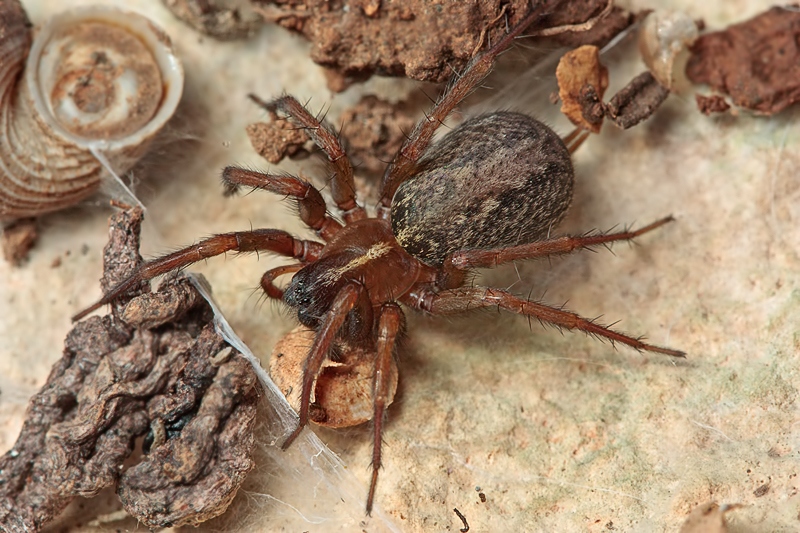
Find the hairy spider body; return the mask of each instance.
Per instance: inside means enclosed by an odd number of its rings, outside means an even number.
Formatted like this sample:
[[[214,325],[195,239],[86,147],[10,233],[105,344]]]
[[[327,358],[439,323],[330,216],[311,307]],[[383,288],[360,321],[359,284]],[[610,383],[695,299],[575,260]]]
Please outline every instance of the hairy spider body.
[[[434,315],[449,315],[481,308],[499,308],[565,329],[573,329],[639,350],[681,357],[684,352],[649,344],[566,310],[516,296],[501,289],[464,285],[468,274],[474,268],[491,267],[510,261],[560,254],[637,237],[672,220],[670,216],[635,231],[550,237],[549,231],[563,216],[571,200],[573,175],[570,154],[586,137],[573,133],[562,140],[544,124],[517,113],[495,113],[472,119],[443,138],[437,146],[432,144],[433,135],[444,119],[489,73],[496,58],[524,29],[554,9],[558,0],[543,0],[498,42],[472,60],[452,82],[430,112],[409,134],[406,142],[388,166],[382,180],[376,218],[369,218],[356,199],[352,165],[334,131],[290,95],[268,103],[252,98],[270,110],[280,112],[306,131],[327,157],[331,172],[330,193],[343,221],[331,217],[319,190],[300,178],[229,167],[223,171],[223,181],[230,193],[243,186],[270,191],[296,200],[300,219],[323,241],[299,239],[278,229],[258,229],[216,235],[142,265],[132,276],[107,292],[100,301],[75,316],[77,320],[149,279],[226,252],[270,252],[294,259],[293,263],[271,269],[262,276],[261,286],[269,298],[280,299],[295,310],[299,320],[314,336],[303,360],[297,426],[282,445],[288,448],[313,416],[312,396],[327,360],[334,357],[343,363],[352,362],[362,370],[366,357],[373,375],[371,392],[373,431],[372,477],[367,500],[367,513],[371,511],[381,459],[381,434],[385,410],[393,397],[397,376],[394,349],[405,320],[399,304]],[[285,290],[274,284],[277,277],[294,275]]]
[[[479,116],[467,121],[449,133],[429,151],[420,163],[420,172],[413,178],[400,185],[392,200],[391,213],[392,229],[399,243],[411,254],[428,265],[441,266],[447,255],[460,250],[497,248],[532,242],[546,235],[564,216],[572,199],[573,171],[569,150],[553,130],[532,117],[520,113],[497,112]]]
[[[396,241],[388,221],[376,218],[366,218],[343,227],[324,247],[317,261],[305,266],[295,274],[284,292],[283,301],[296,310],[299,323],[313,329],[318,328],[325,315],[344,286],[348,284],[357,284],[363,287],[358,304],[349,314],[341,336],[352,342],[373,341],[373,310],[377,310],[384,303],[397,300],[409,292],[423,272],[429,274],[433,271],[408,254]]]

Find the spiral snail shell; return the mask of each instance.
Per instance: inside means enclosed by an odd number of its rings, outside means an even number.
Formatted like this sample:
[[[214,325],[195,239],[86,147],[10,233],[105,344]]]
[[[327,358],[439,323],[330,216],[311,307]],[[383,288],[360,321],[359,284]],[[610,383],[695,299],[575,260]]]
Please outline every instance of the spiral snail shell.
[[[675,75],[683,69],[677,69],[675,64],[680,55],[697,39],[699,31],[695,22],[689,15],[683,12],[665,10],[661,11],[657,10],[647,15],[640,27],[638,40],[640,52],[643,60],[654,77],[663,87],[672,90],[676,84]]]
[[[0,0],[0,179],[0,221],[36,216],[75,204],[95,192],[108,174],[125,172],[144,154],[150,142],[174,112],[182,94],[183,70],[165,33],[141,15],[111,7],[92,7],[70,10],[51,18],[31,40],[31,24],[18,0]]]

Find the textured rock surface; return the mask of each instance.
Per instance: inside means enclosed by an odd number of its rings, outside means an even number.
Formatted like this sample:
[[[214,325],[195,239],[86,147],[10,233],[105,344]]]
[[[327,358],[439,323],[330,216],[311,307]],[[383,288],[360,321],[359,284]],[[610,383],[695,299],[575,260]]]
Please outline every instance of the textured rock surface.
[[[410,316],[408,338],[401,352],[400,387],[385,428],[385,464],[378,487],[376,516],[361,525],[372,442],[368,427],[318,433],[365,485],[338,498],[327,485],[314,485],[271,462],[262,462],[227,516],[211,524],[215,529],[316,531],[389,530],[456,530],[463,526],[451,509],[458,507],[474,530],[573,530],[676,531],[694,507],[711,500],[748,505],[726,516],[732,527],[765,531],[797,528],[800,433],[798,334],[800,319],[800,197],[797,110],[767,118],[702,116],[691,94],[671,98],[651,120],[624,132],[608,126],[577,153],[575,202],[560,230],[576,232],[634,222],[643,224],[672,212],[678,221],[637,241],[639,245],[516,266],[490,271],[479,281],[538,295],[587,315],[622,321],[619,328],[689,352],[685,363],[614,348],[583,336],[544,330],[520,318],[484,313],[449,321]],[[331,122],[367,92],[397,100],[415,85],[405,81],[378,79],[334,97],[325,88],[325,76],[309,58],[308,44],[276,27],[267,27],[251,41],[225,44],[198,37],[153,0],[129,2],[158,20],[175,39],[187,69],[187,101],[156,159],[138,171],[140,193],[149,208],[144,251],[155,255],[213,232],[275,226],[304,235],[297,219],[279,199],[264,193],[226,199],[221,194],[218,169],[232,163],[269,168],[251,149],[244,127],[265,115],[245,99],[249,91],[268,98],[287,90],[316,110],[329,106]],[[70,327],[69,316],[96,297],[107,214],[100,202],[43,219],[41,240],[24,269],[0,263],[0,449],[9,448],[22,422],[25,397],[44,381]],[[258,355],[266,359],[277,339],[294,325],[274,304],[261,305],[251,293],[264,270],[280,263],[272,257],[230,257],[200,265],[230,322]],[[469,115],[503,107],[535,113],[555,109],[546,100],[534,107],[526,98],[542,80],[525,78],[510,52],[511,76],[494,78],[470,98]],[[669,1],[717,29],[761,12],[764,3],[754,0]],[[608,58],[611,95],[644,67],[614,54]],[[109,508],[101,496],[71,509],[63,524],[83,524]],[[319,176],[318,166],[310,160],[282,163],[281,170]],[[29,16],[38,23],[57,2],[28,0]],[[301,456],[291,451],[276,457],[288,463]],[[665,5],[637,0],[636,7]],[[111,526],[134,529],[130,520]]]

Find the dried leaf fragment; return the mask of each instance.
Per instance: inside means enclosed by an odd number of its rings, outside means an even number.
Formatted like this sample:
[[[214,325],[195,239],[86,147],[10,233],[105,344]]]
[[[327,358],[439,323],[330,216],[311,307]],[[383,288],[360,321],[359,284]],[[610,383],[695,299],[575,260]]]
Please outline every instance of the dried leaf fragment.
[[[603,104],[603,97],[608,84],[608,70],[600,61],[598,47],[591,45],[585,45],[564,54],[559,62],[556,72],[559,89],[559,96],[562,102],[561,110],[576,126],[594,133],[599,133],[602,125],[604,115]]]
[[[340,355],[338,361],[326,360],[316,380],[312,400],[315,406],[311,413],[313,423],[326,427],[339,428],[357,425],[371,420],[373,416],[373,383],[375,372],[376,353],[362,348],[339,345],[335,352]],[[299,410],[304,363],[314,339],[315,332],[300,325],[283,337],[276,345],[270,359],[269,374],[295,410]],[[391,382],[388,407],[391,403],[397,388],[398,378],[397,364],[393,361],[390,378]]]

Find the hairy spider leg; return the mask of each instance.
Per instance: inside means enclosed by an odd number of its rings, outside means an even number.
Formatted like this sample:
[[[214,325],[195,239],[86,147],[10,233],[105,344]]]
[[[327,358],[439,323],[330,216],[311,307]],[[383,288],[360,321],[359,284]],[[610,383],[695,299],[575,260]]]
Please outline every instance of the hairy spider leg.
[[[334,173],[334,178],[331,183],[331,192],[333,200],[341,212],[344,220],[348,224],[366,217],[366,212],[357,204],[352,164],[343,147],[337,135],[322,121],[314,116],[298,101],[290,95],[285,95],[271,102],[266,102],[251,94],[250,99],[269,111],[279,111],[285,114],[295,123],[304,128],[315,143],[326,155]]]
[[[222,179],[228,193],[234,193],[240,186],[244,186],[267,191],[295,198],[298,205],[300,219],[326,241],[333,237],[342,227],[340,223],[328,215],[325,202],[320,192],[311,184],[305,180],[291,175],[273,175],[231,166],[223,170]]]
[[[337,294],[330,308],[323,318],[311,348],[304,363],[298,425],[295,429],[286,439],[281,446],[283,450],[287,449],[297,437],[308,423],[309,417],[310,400],[313,386],[336,337],[348,314],[359,302],[365,289],[359,282],[348,282]]]
[[[579,128],[575,128],[572,132],[562,139],[570,154],[573,154],[583,143],[589,136],[590,132],[582,130]]]
[[[100,307],[110,303],[117,299],[140,283],[175,270],[179,270],[199,261],[231,251],[243,253],[252,252],[270,252],[297,259],[303,262],[315,261],[318,257],[324,245],[315,241],[297,239],[285,231],[274,229],[254,229],[256,230],[218,234],[194,244],[143,264],[129,277],[111,289],[96,303],[73,316],[72,321],[79,320]]]
[[[510,45],[527,27],[547,14],[561,2],[558,0],[545,0],[530,12],[508,33],[484,53],[474,57],[467,65],[463,72],[457,75],[427,116],[417,123],[400,150],[388,166],[382,179],[378,209],[379,218],[389,219],[392,200],[398,187],[417,173],[418,163],[430,145],[433,135],[441,124],[453,110],[491,71],[496,57]]]
[[[518,314],[535,318],[544,323],[548,323],[560,328],[570,330],[577,329],[595,337],[608,339],[612,344],[619,343],[627,345],[638,351],[648,351],[681,358],[686,357],[684,352],[645,343],[639,338],[634,338],[568,311],[518,297],[499,289],[475,286],[447,290],[436,293],[431,287],[422,290],[403,301],[409,305],[435,315],[448,315],[460,313],[479,308],[496,307]]]
[[[303,268],[305,265],[300,263],[299,263],[276,267],[265,272],[261,279],[260,284],[263,290],[268,297],[278,300],[283,300],[284,290],[278,287],[274,283],[275,279],[283,275],[296,272]]]
[[[595,246],[604,245],[618,241],[630,240],[675,220],[671,215],[634,231],[626,231],[614,233],[592,233],[579,236],[564,236],[511,247],[494,249],[480,249],[466,250],[455,252],[445,259],[444,269],[453,268],[460,270],[475,268],[491,268],[495,266],[517,260],[529,259],[553,255],[566,254],[581,249],[588,249]]]
[[[386,407],[389,401],[392,362],[394,346],[404,320],[404,316],[399,306],[393,302],[382,305],[378,328],[377,353],[373,389],[373,438],[372,475],[366,507],[367,515],[371,514],[379,470],[382,464],[381,459],[382,429]]]

